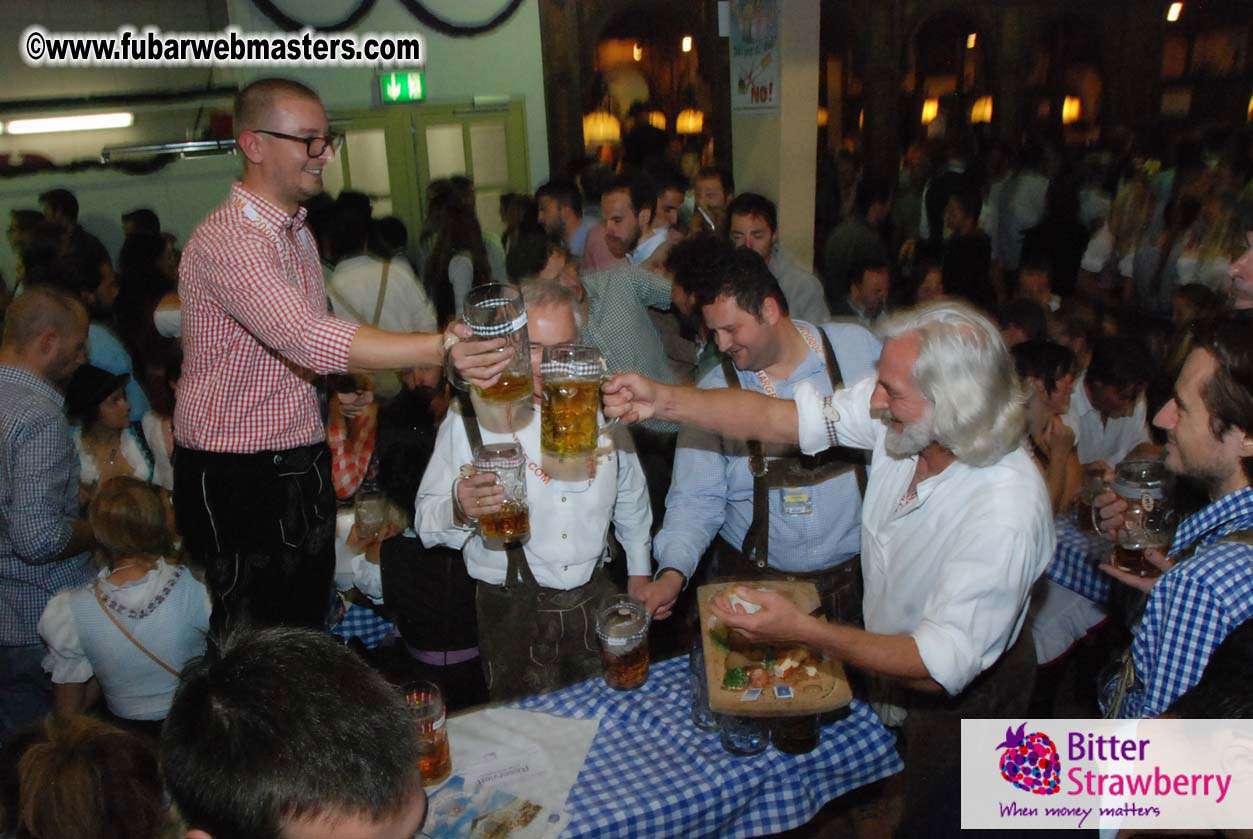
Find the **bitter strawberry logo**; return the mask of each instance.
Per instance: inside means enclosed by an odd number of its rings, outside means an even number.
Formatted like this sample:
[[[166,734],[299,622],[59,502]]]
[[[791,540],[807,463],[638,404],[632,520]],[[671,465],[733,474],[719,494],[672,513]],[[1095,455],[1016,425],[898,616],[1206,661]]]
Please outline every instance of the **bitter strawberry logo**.
[[[1000,771],[1004,779],[1020,789],[1039,795],[1053,795],[1060,791],[1060,763],[1057,748],[1052,739],[1040,731],[1024,735],[1026,725],[1025,721],[1016,731],[1011,727],[1007,728],[1005,740],[995,748],[1004,749],[1000,759]]]

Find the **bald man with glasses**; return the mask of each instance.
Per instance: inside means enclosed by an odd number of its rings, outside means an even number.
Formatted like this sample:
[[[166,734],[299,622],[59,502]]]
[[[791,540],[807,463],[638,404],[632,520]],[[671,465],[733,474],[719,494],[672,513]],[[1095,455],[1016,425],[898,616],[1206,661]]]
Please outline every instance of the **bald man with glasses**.
[[[301,202],[323,192],[323,172],[343,140],[331,130],[318,94],[299,82],[265,78],[246,86],[236,97],[234,119],[237,147],[243,159],[243,178],[232,185],[228,198],[201,222],[185,248],[179,270],[185,360],[175,414],[175,489],[178,524],[188,549],[205,567],[214,607],[212,621],[215,631],[239,622],[323,627],[332,592],[335,503],[318,390],[321,375],[357,370],[380,370],[444,364],[444,350],[467,332],[453,331],[447,335],[390,333],[330,316],[318,250]],[[360,393],[355,399],[359,410],[371,397]],[[455,360],[465,347],[453,349]]]

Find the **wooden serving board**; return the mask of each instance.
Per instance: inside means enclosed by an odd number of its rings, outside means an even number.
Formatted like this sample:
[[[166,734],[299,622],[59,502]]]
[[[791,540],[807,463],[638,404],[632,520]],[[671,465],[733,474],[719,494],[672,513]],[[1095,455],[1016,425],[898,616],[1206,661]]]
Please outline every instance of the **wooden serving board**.
[[[734,715],[767,717],[794,716],[830,711],[847,705],[853,699],[842,662],[828,659],[816,665],[818,673],[808,684],[793,687],[793,697],[789,699],[778,698],[772,687],[766,687],[754,701],[742,701],[746,691],[722,689],[728,651],[711,637],[711,624],[722,626],[709,609],[710,600],[739,586],[754,589],[773,590],[790,598],[804,613],[811,613],[821,605],[814,583],[801,581],[758,580],[742,582],[719,582],[700,587],[697,592],[701,632],[711,709],[716,712]],[[777,648],[799,645],[771,644]]]

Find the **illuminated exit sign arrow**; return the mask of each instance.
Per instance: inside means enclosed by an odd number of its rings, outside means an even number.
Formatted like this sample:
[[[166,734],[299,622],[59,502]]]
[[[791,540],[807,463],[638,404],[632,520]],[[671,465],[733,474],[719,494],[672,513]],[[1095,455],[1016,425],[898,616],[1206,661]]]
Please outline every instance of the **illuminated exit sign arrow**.
[[[425,90],[423,73],[418,71],[383,74],[379,78],[381,101],[385,103],[421,102],[425,97]]]

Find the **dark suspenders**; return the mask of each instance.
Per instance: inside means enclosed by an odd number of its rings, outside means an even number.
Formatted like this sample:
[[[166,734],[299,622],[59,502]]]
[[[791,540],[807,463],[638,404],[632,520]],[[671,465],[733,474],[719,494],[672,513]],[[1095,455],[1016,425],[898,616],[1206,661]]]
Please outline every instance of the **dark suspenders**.
[[[505,587],[525,585],[535,589],[538,585],[528,565],[524,549],[517,543],[505,548],[508,562]],[[482,449],[483,443],[476,413],[471,398],[467,392],[459,392],[458,398],[461,409],[464,426],[472,453],[476,454]]]
[[[751,439],[747,441],[750,472],[753,477],[753,517],[744,539],[741,550],[745,558],[762,568],[768,564],[769,506],[768,464],[765,458],[762,444],[759,440]],[[841,447],[835,447],[812,457],[802,457],[802,462],[818,462],[823,463],[840,462],[849,464],[855,471],[859,493],[864,497],[867,478],[864,453],[858,450]],[[825,359],[825,364],[833,393],[843,385],[842,373],[826,331],[815,325],[821,338]],[[728,387],[740,388],[737,372],[729,358],[724,355],[721,362]]]

